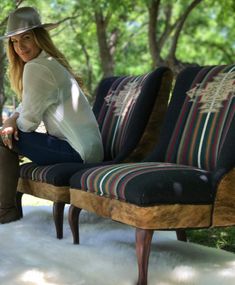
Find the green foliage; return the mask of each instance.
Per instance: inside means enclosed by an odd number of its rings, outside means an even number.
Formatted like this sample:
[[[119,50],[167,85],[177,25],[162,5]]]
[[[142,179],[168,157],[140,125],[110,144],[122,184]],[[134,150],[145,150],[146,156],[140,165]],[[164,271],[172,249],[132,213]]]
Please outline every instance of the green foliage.
[[[234,56],[235,35],[234,26],[234,16],[235,8],[234,1],[219,1],[205,0],[193,10],[185,25],[185,27],[180,38],[180,42],[177,51],[178,58],[184,61],[197,63],[202,65],[215,64],[227,64],[233,62]]]
[[[188,230],[187,233],[188,238],[190,242],[192,242],[210,247],[221,249],[235,253],[235,229],[234,227],[231,227],[227,228],[214,228],[210,229],[192,230]]]
[[[125,0],[121,1],[111,0],[50,0],[46,1],[30,0],[26,0],[21,2],[21,6],[34,6],[39,10],[42,17],[42,22],[53,22],[63,20],[59,27],[51,32],[53,39],[58,47],[66,56],[75,71],[83,77],[89,88],[92,93],[102,76],[102,72],[95,20],[95,11],[102,11],[104,19],[107,19],[106,31],[107,40],[110,47],[112,35],[115,30],[117,31],[117,40],[112,51],[115,65],[114,73],[117,75],[122,74],[139,74],[151,70],[151,59],[149,50],[148,35],[148,11],[147,6],[152,0]],[[203,0],[196,8],[192,10],[183,27],[179,40],[176,53],[178,59],[184,62],[203,64],[217,64],[228,63],[233,62],[235,41],[234,18],[235,5],[233,0],[222,1],[218,0]],[[161,35],[166,26],[166,8],[172,6],[172,16],[170,24],[173,24],[185,10],[191,1],[185,0],[174,1],[162,0],[160,5],[158,26],[157,27],[157,38]],[[1,0],[1,11],[0,20],[4,19],[10,10],[14,9],[16,1]],[[174,34],[170,33],[161,54],[163,58],[168,54],[171,40]],[[0,27],[3,35],[5,27]]]

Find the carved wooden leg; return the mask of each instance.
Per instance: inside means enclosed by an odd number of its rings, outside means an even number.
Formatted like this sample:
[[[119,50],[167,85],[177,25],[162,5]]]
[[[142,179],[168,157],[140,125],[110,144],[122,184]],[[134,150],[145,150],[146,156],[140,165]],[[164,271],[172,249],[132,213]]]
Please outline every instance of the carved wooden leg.
[[[137,285],[147,285],[147,284],[148,264],[150,252],[152,238],[154,230],[147,230],[136,228],[136,250],[138,265],[138,271],[139,269],[138,276],[138,280]]]
[[[16,204],[20,217],[23,218],[22,202],[22,197],[24,193],[22,193],[17,191],[16,194]]]
[[[178,229],[177,231],[176,229],[176,235],[178,240],[181,241],[187,242],[187,238],[186,231],[182,229]]]
[[[71,205],[69,209],[69,217],[68,215],[69,222],[73,237],[73,243],[75,244],[79,244],[79,216],[82,209],[78,208],[73,205]]]
[[[56,234],[58,239],[62,239],[63,237],[63,225],[64,211],[65,203],[63,202],[54,202],[53,205],[53,216],[56,229]]]

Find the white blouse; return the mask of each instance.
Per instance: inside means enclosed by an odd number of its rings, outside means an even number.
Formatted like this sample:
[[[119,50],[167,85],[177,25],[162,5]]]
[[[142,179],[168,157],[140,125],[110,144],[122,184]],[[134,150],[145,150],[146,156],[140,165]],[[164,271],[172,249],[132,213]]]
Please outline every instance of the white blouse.
[[[42,51],[38,57],[26,63],[24,67],[23,78],[23,88],[22,101],[16,110],[19,114],[17,121],[17,125],[20,130],[26,132],[35,131],[42,121],[48,133],[68,142],[80,155],[85,162],[98,162],[103,160],[103,150],[102,141],[97,122],[87,99],[84,95],[75,79],[58,61]]]

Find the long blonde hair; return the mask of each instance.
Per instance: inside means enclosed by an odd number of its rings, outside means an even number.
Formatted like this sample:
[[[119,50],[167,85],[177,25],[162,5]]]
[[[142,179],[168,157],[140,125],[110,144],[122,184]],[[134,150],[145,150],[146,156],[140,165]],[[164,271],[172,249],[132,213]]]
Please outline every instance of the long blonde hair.
[[[74,77],[85,94],[88,95],[85,87],[84,86],[82,78],[74,73],[72,69],[64,55],[57,49],[50,36],[47,30],[43,28],[36,28],[32,30],[34,39],[38,47],[54,58],[70,72]],[[7,52],[9,63],[9,75],[10,83],[12,88],[16,93],[19,99],[21,99],[23,88],[22,78],[23,76],[23,71],[25,63],[16,53],[13,46],[11,39],[9,39],[8,43]]]

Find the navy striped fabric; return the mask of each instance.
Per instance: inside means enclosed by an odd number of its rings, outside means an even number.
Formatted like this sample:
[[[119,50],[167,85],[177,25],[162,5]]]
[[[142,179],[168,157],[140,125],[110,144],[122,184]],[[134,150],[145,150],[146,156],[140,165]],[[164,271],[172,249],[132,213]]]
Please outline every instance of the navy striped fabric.
[[[114,81],[105,98],[97,119],[99,124],[103,141],[105,157],[112,160],[120,153],[125,146],[129,136],[128,130],[133,120],[136,116],[136,106],[140,97],[141,91],[147,79],[150,74],[146,74],[146,75],[134,77],[122,77],[118,78]]]
[[[24,179],[29,179],[33,181],[37,181],[54,185],[55,186],[68,186],[69,180],[71,176],[71,173],[74,173],[79,170],[77,169],[81,170],[88,167],[96,166],[98,164],[79,164],[79,168],[77,163],[60,163],[52,165],[44,166],[38,166],[37,164],[28,162],[22,165],[21,164],[20,173],[20,177]]]
[[[208,171],[201,170],[197,168],[188,166],[168,163],[147,162],[137,163],[119,164],[93,168],[84,171],[80,171],[72,176],[70,183],[72,189],[79,189],[104,197],[118,200],[142,206],[150,206],[165,203],[169,204],[178,203],[208,204],[213,201],[214,196],[212,188],[211,175]],[[190,187],[187,186],[190,180]]]
[[[89,192],[98,195],[143,206],[150,206],[156,204],[167,203],[208,204],[212,203],[215,196],[215,190],[218,182],[224,174],[235,166],[235,95],[235,65],[225,66],[188,68],[179,75],[175,87],[162,130],[160,141],[153,152],[145,162],[128,164],[117,164],[112,166],[98,167],[78,172],[71,179],[71,188]]]
[[[213,170],[220,165],[220,157],[222,158],[227,150],[226,142],[231,135],[234,123],[235,111],[234,105],[235,79],[235,64],[228,66],[217,66],[210,69],[202,69],[195,78],[187,94],[178,119],[168,147],[165,160],[169,162],[175,162],[181,164],[191,165],[208,170]],[[224,168],[234,162],[234,159],[227,157],[223,164],[225,163]]]

